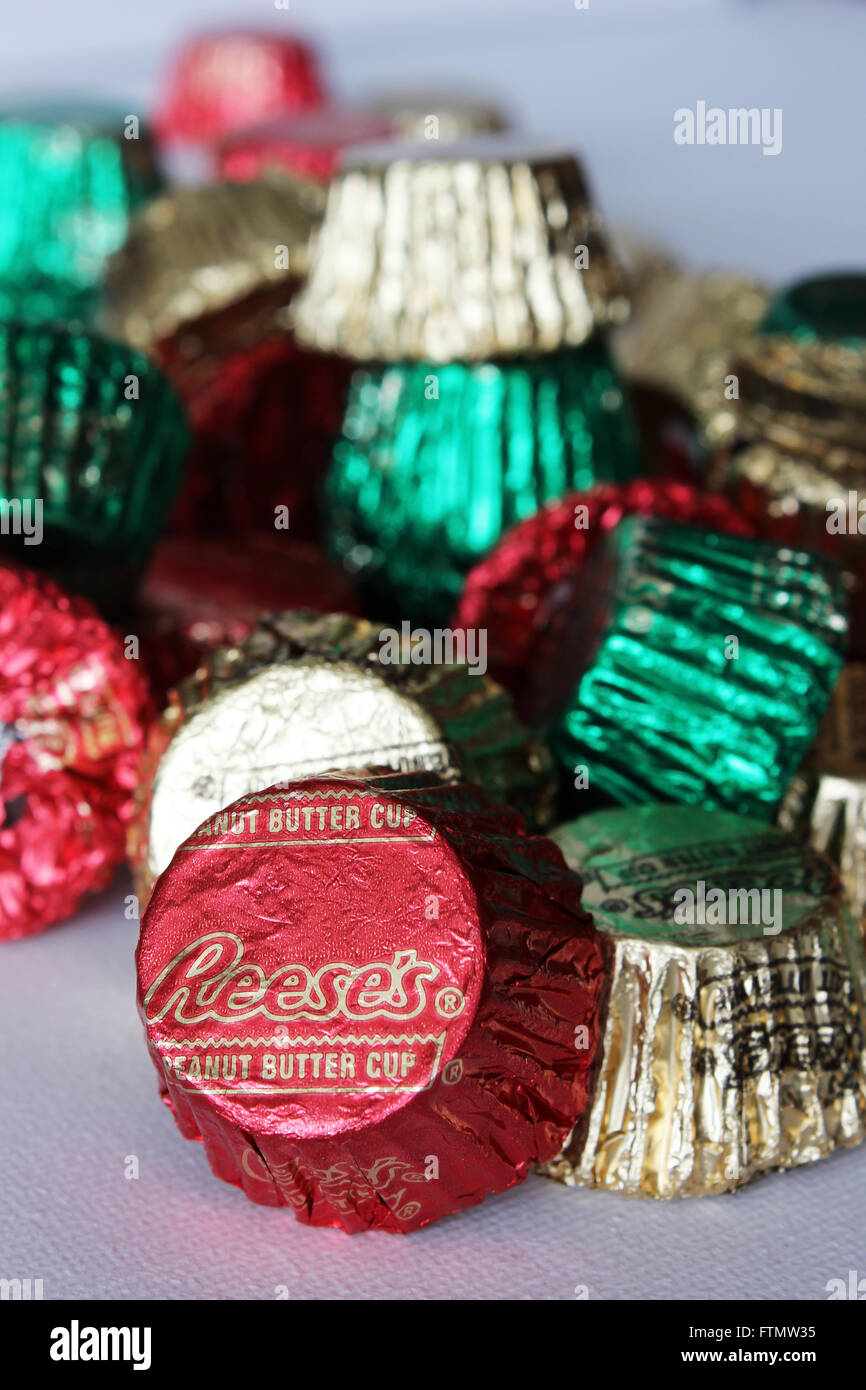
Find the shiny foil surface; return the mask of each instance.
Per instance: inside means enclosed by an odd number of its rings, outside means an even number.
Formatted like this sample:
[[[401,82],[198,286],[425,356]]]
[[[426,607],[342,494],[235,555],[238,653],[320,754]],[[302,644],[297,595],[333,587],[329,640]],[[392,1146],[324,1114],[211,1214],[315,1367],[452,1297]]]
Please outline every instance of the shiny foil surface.
[[[576,661],[581,669],[570,704],[554,731],[553,745],[565,769],[587,767],[590,786],[623,804],[672,800],[770,818],[817,732],[841,667],[847,628],[845,593],[840,570],[825,557],[655,519],[630,517],[618,525],[599,567],[607,571],[597,599],[578,615],[562,662]]]
[[[181,846],[159,883],[143,920],[137,956],[139,1003],[152,1056],[182,1135],[202,1141],[214,1173],[265,1206],[289,1206],[305,1224],[406,1233],[522,1181],[533,1162],[554,1156],[587,1104],[604,980],[603,944],[579,904],[580,886],[551,842],[526,834],[514,813],[488,807],[478,789],[434,777],[356,774],[309,778],[245,796],[202,824]]]
[[[387,117],[365,108],[321,107],[304,113],[284,115],[229,134],[221,141],[215,156],[216,173],[220,178],[242,181],[254,179],[276,168],[289,171],[300,178],[327,183],[340,169],[345,150],[354,145],[387,140],[395,133],[394,125]]]
[[[860,344],[866,343],[866,276],[856,271],[811,277],[790,284],[775,293],[770,301],[762,327],[762,332],[789,335],[802,339],[819,339]]]
[[[161,140],[206,144],[228,132],[283,113],[319,106],[325,98],[314,53],[298,39],[261,32],[239,30],[203,34],[188,42],[176,57],[165,83],[156,123]]]
[[[263,613],[293,608],[352,613],[358,610],[348,579],[314,546],[295,540],[286,546],[266,536],[180,537],[168,538],[158,546],[138,592],[136,613],[127,620],[127,629],[141,634],[142,656],[154,686],[164,700],[170,688],[195,671],[206,656],[223,647],[241,642],[253,631]]]
[[[452,622],[460,628],[486,630],[491,674],[513,694],[521,716],[533,725],[543,725],[559,713],[572,688],[562,677],[563,657],[573,620],[596,587],[592,556],[624,515],[656,516],[735,534],[751,534],[752,527],[725,497],[704,493],[675,479],[638,479],[624,485],[601,485],[585,493],[571,492],[513,527],[486,559],[482,560],[468,575]]]
[[[261,316],[252,313],[232,331],[218,332],[195,325],[160,345],[156,353],[187,406],[194,437],[183,488],[173,513],[173,527],[182,532],[218,530],[268,535],[291,546],[296,538],[317,538],[322,530],[320,496],[335,439],[339,436],[351,366],[341,360],[307,352]],[[277,530],[278,517],[289,523]]]
[[[30,544],[12,528],[2,538],[2,550],[47,570],[67,588],[115,611],[132,589],[162,529],[177,490],[189,438],[183,407],[162,372],[142,354],[93,333],[57,325],[28,325],[0,322],[0,500],[12,507],[40,502],[43,532],[41,544]]]
[[[363,585],[376,612],[399,612],[417,620],[444,621],[456,602],[466,572],[492,549],[505,530],[563,492],[602,481],[625,482],[641,473],[643,466],[635,427],[625,394],[604,343],[597,337],[583,347],[540,357],[477,365],[413,363],[358,369],[351,380],[342,432],[325,485],[327,535],[331,551]]]
[[[68,597],[45,577],[0,566],[0,812],[0,942],[32,934],[74,913],[84,895],[106,888],[125,853],[125,828],[132,810],[132,793],[142,746],[147,694],[137,661],[125,658],[122,643],[84,599]]]
[[[628,377],[672,392],[695,416],[701,437],[708,447],[717,448],[731,439],[734,422],[733,402],[725,398],[725,378],[732,372],[731,357],[757,332],[767,307],[768,290],[744,276],[696,274],[671,265],[667,270],[660,268],[643,282],[630,322],[614,334],[613,347],[618,364]]]
[[[851,649],[854,656],[866,657],[866,560],[856,500],[866,478],[866,345],[767,335],[742,351],[733,366],[740,383],[733,447],[721,452],[711,470],[710,483],[727,491],[752,518],[762,534],[786,544],[816,548],[833,556],[851,575]]]
[[[93,106],[43,105],[30,102],[0,111],[0,319],[15,316],[37,321],[75,317],[93,318],[106,259],[123,244],[131,216],[163,188],[148,129],[139,123],[133,126],[122,110]]]
[[[850,662],[844,666],[814,746],[788,790],[779,809],[778,822],[782,828],[807,835],[812,845],[835,862],[861,928],[866,929],[866,662]]]
[[[130,855],[142,898],[170,861],[177,847],[200,822],[240,796],[283,781],[333,769],[382,764],[400,770],[458,771],[480,785],[492,802],[512,805],[536,827],[549,822],[552,812],[553,781],[549,754],[516,719],[509,696],[488,678],[458,664],[413,664],[411,643],[400,651],[398,661],[383,660],[382,627],[341,614],[288,613],[264,619],[247,640],[217,653],[173,693],[166,711],[151,731],[148,750],[141,769],[136,818],[130,834]]]
[[[838,876],[829,861],[774,827],[725,813],[656,805],[589,815],[554,832],[567,861],[584,879],[583,903],[613,948],[610,993],[598,1075],[591,1106],[560,1155],[543,1170],[567,1184],[584,1184],[639,1196],[664,1197],[706,1195],[734,1189],[761,1172],[804,1165],[861,1140],[866,1132],[866,1062],[862,948],[851,925]],[[693,921],[676,922],[677,895],[684,888],[694,895]],[[755,890],[773,904],[765,919],[755,908]],[[745,891],[754,894],[750,907],[731,907]],[[709,901],[700,906],[701,883]]]
[[[297,339],[308,347],[362,360],[460,362],[547,352],[583,344],[600,327],[623,320],[628,315],[619,272],[580,168],[569,154],[522,154],[509,137],[490,137],[485,141],[430,151],[431,142],[398,155],[386,145],[382,154],[353,151],[329,189],[324,220],[316,240],[309,276],[292,308]],[[578,247],[587,253],[576,265]]]
[[[295,280],[307,271],[309,239],[321,209],[321,192],[287,176],[277,180],[258,180],[247,183],[221,183],[178,189],[151,204],[133,222],[123,248],[110,262],[106,281],[104,319],[108,332],[146,350],[183,328],[248,300],[255,293],[273,289],[277,304],[287,304]]]

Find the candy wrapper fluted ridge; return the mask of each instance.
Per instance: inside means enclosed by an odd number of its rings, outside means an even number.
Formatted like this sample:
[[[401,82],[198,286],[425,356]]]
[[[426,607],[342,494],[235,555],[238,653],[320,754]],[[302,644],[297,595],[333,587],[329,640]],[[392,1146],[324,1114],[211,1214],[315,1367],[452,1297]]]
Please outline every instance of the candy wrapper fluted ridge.
[[[550,755],[516,718],[509,695],[483,674],[463,662],[412,662],[421,650],[398,634],[384,642],[389,629],[344,615],[303,612],[266,616],[245,641],[214,654],[170,696],[166,711],[151,729],[137,789],[137,809],[130,835],[130,856],[142,900],[179,845],[201,821],[244,793],[314,772],[376,764],[403,770],[457,771],[481,786],[491,801],[516,807],[534,827],[548,824],[552,813],[553,781]]]
[[[598,1077],[589,1109],[560,1156],[544,1172],[569,1184],[585,1184],[634,1195],[661,1197],[705,1195],[734,1189],[763,1171],[804,1165],[861,1140],[866,1132],[866,1035],[863,1005],[863,955],[836,872],[830,862],[788,834],[750,819],[692,808],[653,805],[586,816],[554,832],[567,861],[584,879],[583,901],[612,947],[611,982]]]
[[[121,637],[113,633],[85,600],[67,596],[45,577],[0,566],[0,797],[3,819],[0,828],[0,942],[35,933],[73,913],[84,895],[104,889],[124,857],[126,828],[132,812],[136,773],[148,711],[146,686],[136,659],[127,659]]]
[[[182,845],[159,882],[143,921],[137,958],[140,1007],[151,1053],[181,1133],[202,1142],[213,1171],[258,1203],[289,1206],[305,1224],[409,1232],[522,1181],[534,1161],[553,1156],[587,1103],[604,985],[604,947],[579,903],[580,886],[551,842],[525,834],[515,814],[488,806],[477,789],[434,777],[356,774],[312,778],[245,797],[206,822]]]

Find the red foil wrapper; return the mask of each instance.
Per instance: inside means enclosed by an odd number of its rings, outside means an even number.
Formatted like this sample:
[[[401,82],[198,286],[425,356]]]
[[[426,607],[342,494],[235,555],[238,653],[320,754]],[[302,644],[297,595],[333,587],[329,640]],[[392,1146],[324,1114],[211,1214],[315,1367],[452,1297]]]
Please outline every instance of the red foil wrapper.
[[[252,632],[264,612],[298,608],[358,615],[359,609],[348,577],[315,546],[295,540],[288,544],[266,536],[170,537],[159,546],[139,590],[137,615],[131,620],[142,633],[142,653],[153,685],[161,697],[187,675],[191,674],[207,654],[242,641]]]
[[[343,406],[352,366],[341,359],[307,352],[286,336],[272,337],[222,358],[212,355],[188,365],[173,346],[164,344],[157,355],[187,407],[194,437],[183,489],[173,515],[173,529],[198,532],[228,528],[273,534],[277,506],[288,507],[290,537],[315,538],[319,529],[318,494],[334,442],[341,431]]]
[[[570,493],[513,528],[490,555],[469,573],[452,626],[487,630],[489,672],[511,692],[522,719],[529,724],[545,724],[570,692],[561,688],[562,659],[572,614],[599,582],[593,562],[603,548],[598,543],[628,514],[659,516],[688,524],[753,536],[754,528],[728,499],[671,479],[639,479],[627,485],[603,485],[585,493]]]
[[[154,124],[160,139],[167,142],[207,143],[234,129],[245,127],[273,115],[318,106],[323,100],[323,91],[314,55],[304,43],[271,33],[225,32],[198,37],[183,48],[171,70]]]
[[[263,1205],[292,1207],[299,1221],[355,1232],[370,1227],[405,1233],[516,1184],[536,1159],[554,1155],[585,1108],[599,1033],[598,1011],[604,985],[604,945],[579,903],[580,887],[551,841],[525,834],[515,813],[485,806],[480,790],[421,774],[332,774],[246,796],[208,821],[182,845],[158,883],[142,923],[138,954],[139,1003],[151,1051],[181,1133],[203,1142],[213,1171]]]
[[[72,914],[85,895],[105,888],[125,855],[125,827],[132,811],[132,795],[143,738],[148,693],[136,659],[126,659],[121,639],[105,624],[86,600],[67,596],[48,579],[23,571],[0,567],[0,888],[0,942],[32,934]]]
[[[216,155],[215,172],[217,177],[239,181],[251,180],[275,168],[288,170],[297,176],[323,183],[329,181],[341,166],[344,151],[353,145],[378,142],[392,138],[395,132],[393,124],[386,116],[361,109],[323,107],[313,111],[277,117],[247,129],[231,133],[222,140]]]

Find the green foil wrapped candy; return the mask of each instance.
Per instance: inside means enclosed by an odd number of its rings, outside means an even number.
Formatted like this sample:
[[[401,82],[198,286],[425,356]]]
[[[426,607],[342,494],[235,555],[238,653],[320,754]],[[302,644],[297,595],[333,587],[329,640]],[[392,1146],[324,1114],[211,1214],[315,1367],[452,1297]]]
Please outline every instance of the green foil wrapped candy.
[[[587,767],[589,787],[615,801],[628,804],[660,800],[701,805],[769,819],[816,733],[840,669],[847,629],[843,572],[828,557],[646,518],[628,518],[614,530],[596,574],[597,592],[577,615],[564,658],[578,673],[572,698],[553,735],[555,750],[566,768]]]
[[[598,336],[585,346],[541,357],[472,365],[416,363],[357,369],[352,379],[343,428],[325,488],[330,547],[337,558],[358,577],[377,611],[431,620],[446,619],[459,594],[464,575],[512,525],[572,488],[584,489],[599,481],[628,481],[643,470],[631,414],[605,345]]]
[[[866,275],[854,271],[813,277],[795,282],[779,291],[770,302],[762,327],[762,332],[786,334],[800,339],[838,341],[859,345],[866,342]]]
[[[0,317],[18,316],[36,320],[90,316],[94,312],[105,261],[123,244],[130,215],[163,187],[149,135],[136,116],[100,107],[69,107],[34,104],[0,112]]]
[[[188,435],[184,411],[168,380],[147,357],[128,347],[78,328],[8,322],[0,324],[0,503],[5,521],[0,548],[31,566],[48,571],[70,591],[86,594],[103,607],[120,604],[136,581],[161,531],[178,486]],[[20,516],[33,538],[38,534],[33,523],[40,517],[41,540],[34,542],[15,521]]]

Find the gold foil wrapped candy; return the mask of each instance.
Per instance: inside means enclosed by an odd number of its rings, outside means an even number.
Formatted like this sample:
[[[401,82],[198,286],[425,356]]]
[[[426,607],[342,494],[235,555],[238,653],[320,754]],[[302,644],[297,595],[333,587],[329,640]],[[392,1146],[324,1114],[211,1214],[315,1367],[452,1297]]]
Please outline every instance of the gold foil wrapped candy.
[[[203,821],[245,793],[321,771],[378,765],[401,770],[456,770],[481,786],[491,801],[511,804],[536,828],[550,822],[553,782],[549,754],[517,720],[510,697],[485,675],[471,651],[463,664],[431,664],[422,639],[343,615],[294,612],[266,618],[244,643],[219,651],[171,695],[168,708],[153,729],[141,773],[137,811],[129,846],[140,895],[146,897],[155,878],[167,867],[179,843]]]
[[[861,929],[866,929],[866,663],[858,662],[844,666],[816,742],[806,763],[794,778],[779,810],[778,823],[785,829],[807,835],[813,847],[829,856],[837,866]]]
[[[331,186],[308,280],[292,306],[296,335],[306,346],[356,359],[474,361],[505,355],[541,353],[584,343],[597,328],[623,320],[627,312],[619,273],[578,163],[566,153],[522,153],[506,138],[431,150],[432,142],[398,155],[386,145],[381,152],[355,151]]]
[[[866,483],[866,347],[769,335],[757,338],[739,353],[730,367],[738,382],[732,447],[719,453],[710,474],[711,485],[726,490],[764,533],[784,543],[818,549],[833,556],[852,576],[851,653],[858,658],[866,656],[866,544],[866,519],[857,508]]]
[[[761,285],[745,277],[726,274],[700,274],[658,264],[651,275],[643,274],[632,318],[614,337],[613,346],[619,365],[629,378],[669,392],[695,415],[703,442],[714,449],[731,437],[735,414],[725,396],[725,378],[731,370],[730,359],[757,330],[765,312],[770,294]]]
[[[597,813],[562,827],[553,834],[568,862],[584,879],[583,902],[611,944],[611,983],[601,1062],[591,1108],[559,1157],[542,1171],[568,1184],[585,1184],[633,1195],[664,1197],[713,1194],[736,1188],[763,1171],[802,1165],[862,1139],[866,1130],[866,1050],[864,1046],[863,961],[837,874],[829,861],[781,830],[726,813],[660,805]]]
[[[270,313],[287,304],[293,284],[307,271],[309,240],[322,206],[321,190],[287,177],[243,183],[221,183],[179,190],[150,204],[133,222],[124,248],[109,262],[104,317],[110,332],[146,350],[185,327],[243,303],[257,292],[273,290]]]

